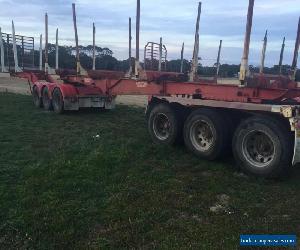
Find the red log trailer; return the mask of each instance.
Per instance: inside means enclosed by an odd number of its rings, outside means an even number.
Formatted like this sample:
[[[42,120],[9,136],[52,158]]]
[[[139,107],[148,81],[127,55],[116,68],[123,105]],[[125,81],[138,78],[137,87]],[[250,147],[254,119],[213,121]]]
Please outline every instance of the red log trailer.
[[[83,107],[96,107],[108,109],[114,108],[115,97],[119,95],[149,95],[149,101],[146,114],[149,132],[155,142],[171,145],[183,140],[188,149],[201,158],[209,160],[215,160],[223,156],[232,150],[238,166],[246,172],[257,176],[268,177],[277,177],[300,161],[300,92],[295,77],[300,40],[300,19],[293,63],[293,70],[289,76],[277,75],[253,74],[249,73],[248,59],[254,0],[249,0],[247,25],[243,55],[240,74],[240,84],[219,84],[215,81],[203,80],[197,75],[199,43],[199,25],[201,9],[201,4],[199,4],[192,69],[189,75],[177,73],[156,71],[144,71],[139,61],[139,34],[140,0],[137,0],[136,57],[128,73],[104,71],[90,72],[89,76],[84,74],[79,62],[79,53],[77,49],[77,71],[75,75],[52,75],[47,72],[43,73],[26,72],[21,74],[31,80],[33,84],[32,92],[35,106],[61,113],[70,110],[78,110]],[[75,6],[73,5],[74,22],[76,43],[78,48],[78,40],[76,23]]]

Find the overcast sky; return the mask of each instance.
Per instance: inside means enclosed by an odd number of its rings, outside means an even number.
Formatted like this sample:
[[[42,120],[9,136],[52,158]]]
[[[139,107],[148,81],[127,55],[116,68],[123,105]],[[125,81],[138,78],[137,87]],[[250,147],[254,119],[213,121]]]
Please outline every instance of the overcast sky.
[[[200,28],[200,54],[203,64],[211,65],[216,61],[219,39],[223,39],[222,63],[239,63],[241,58],[248,3],[248,0],[203,0]],[[180,57],[180,52],[182,41],[186,44],[185,59],[191,59],[198,2],[197,0],[141,0],[141,48],[145,45],[148,40],[158,42],[161,35],[169,53],[169,59],[176,59]],[[81,44],[87,45],[92,43],[92,23],[95,22],[97,30],[96,39],[96,45],[103,47],[108,47],[113,50],[115,56],[119,59],[124,59],[128,57],[128,17],[131,16],[135,26],[135,16],[136,0],[109,0],[105,1],[87,0],[76,0],[79,39]],[[44,13],[48,11],[49,19],[49,42],[55,43],[55,29],[59,27],[60,45],[74,45],[71,3],[75,1],[65,0],[0,0],[0,26],[3,32],[11,33],[11,20],[14,20],[17,34],[35,37],[37,42],[40,34],[44,33]],[[269,29],[269,41],[266,59],[267,65],[278,64],[280,50],[283,36],[287,38],[284,63],[291,64],[296,35],[298,20],[300,13],[300,0],[256,0],[255,7],[251,43],[250,64],[258,65],[263,37],[266,29]]]

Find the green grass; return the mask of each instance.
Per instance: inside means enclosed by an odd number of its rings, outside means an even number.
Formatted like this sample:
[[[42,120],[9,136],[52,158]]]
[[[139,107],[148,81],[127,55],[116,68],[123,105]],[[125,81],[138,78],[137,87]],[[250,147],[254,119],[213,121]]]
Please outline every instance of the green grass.
[[[300,171],[295,169],[292,176],[281,182],[259,180],[237,174],[232,159],[221,162],[209,162],[200,160],[185,150],[184,146],[170,147],[153,144],[147,132],[143,110],[121,106],[110,112],[82,112],[59,115],[34,108],[30,97],[10,94],[0,94],[0,246],[4,249],[122,249],[126,248],[193,249],[239,249],[239,234],[299,234],[300,230]],[[215,205],[222,194],[229,195],[229,200],[222,211],[215,213],[210,211],[210,207]]]

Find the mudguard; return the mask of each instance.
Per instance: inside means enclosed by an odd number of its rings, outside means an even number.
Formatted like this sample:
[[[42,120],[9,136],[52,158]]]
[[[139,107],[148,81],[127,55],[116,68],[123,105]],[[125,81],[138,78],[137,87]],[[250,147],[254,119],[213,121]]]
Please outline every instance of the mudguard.
[[[35,82],[32,87],[32,88],[36,87],[38,91],[38,94],[41,99],[42,96],[42,91],[43,87],[48,83],[42,82]]]
[[[298,127],[300,124],[296,126],[295,131],[295,137],[294,152],[293,161],[293,165],[297,165],[295,164],[300,163],[300,127]]]
[[[77,89],[73,85],[67,84],[57,84],[55,88],[53,89],[51,93],[53,93],[54,89],[57,88],[59,88],[62,94],[64,103],[64,110],[79,110],[79,106],[78,93]]]

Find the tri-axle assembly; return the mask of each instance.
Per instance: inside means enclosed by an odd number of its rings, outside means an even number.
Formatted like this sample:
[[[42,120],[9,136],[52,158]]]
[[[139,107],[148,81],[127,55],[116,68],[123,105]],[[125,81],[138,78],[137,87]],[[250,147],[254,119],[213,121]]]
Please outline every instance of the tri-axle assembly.
[[[299,120],[300,100],[300,89],[295,79],[300,41],[300,18],[293,58],[292,69],[288,76],[281,75],[284,42],[280,58],[280,75],[268,75],[263,73],[267,40],[266,32],[262,53],[260,74],[250,72],[248,63],[249,51],[254,5],[254,0],[249,0],[245,39],[239,78],[241,84],[218,84],[216,80],[218,75],[212,80],[203,79],[198,74],[199,42],[199,33],[201,10],[201,2],[198,7],[194,47],[191,69],[188,74],[161,71],[165,59],[166,51],[161,39],[159,44],[150,43],[146,46],[145,59],[149,56],[152,63],[154,55],[158,55],[158,71],[148,70],[147,59],[143,66],[140,61],[140,0],[137,0],[136,31],[136,51],[134,61],[131,55],[131,18],[129,22],[129,54],[130,68],[127,73],[121,72],[95,70],[85,71],[80,64],[75,5],[73,4],[73,17],[76,46],[76,72],[61,72],[52,70],[49,66],[47,58],[48,38],[48,20],[46,14],[45,37],[45,71],[18,72],[18,76],[28,78],[32,84],[32,93],[35,105],[46,110],[53,110],[58,113],[92,107],[110,109],[114,108],[114,101],[117,95],[149,95],[149,103],[147,108],[148,130],[154,141],[166,144],[173,144],[183,140],[188,148],[201,158],[212,160],[221,157],[229,151],[233,152],[239,166],[245,171],[258,176],[271,177],[278,176],[290,166],[300,162],[300,126]],[[217,67],[219,67],[222,40],[220,43]],[[95,36],[93,42],[95,48]]]

